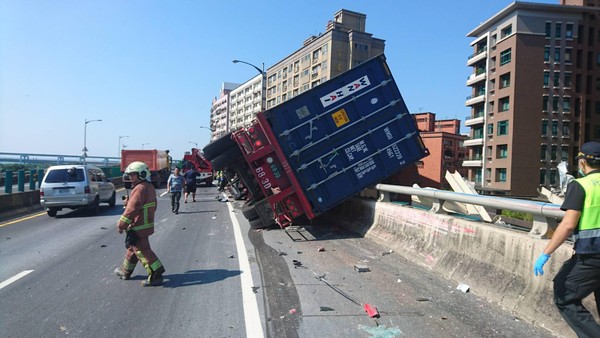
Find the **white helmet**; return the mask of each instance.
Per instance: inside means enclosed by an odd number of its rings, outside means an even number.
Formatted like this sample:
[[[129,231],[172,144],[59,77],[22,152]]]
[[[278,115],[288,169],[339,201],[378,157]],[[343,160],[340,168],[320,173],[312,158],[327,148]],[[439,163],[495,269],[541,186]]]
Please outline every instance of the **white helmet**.
[[[151,174],[148,166],[144,163],[140,161],[137,161],[130,163],[125,170],[125,174],[129,175],[131,173],[138,173],[140,179],[143,180],[151,181]]]

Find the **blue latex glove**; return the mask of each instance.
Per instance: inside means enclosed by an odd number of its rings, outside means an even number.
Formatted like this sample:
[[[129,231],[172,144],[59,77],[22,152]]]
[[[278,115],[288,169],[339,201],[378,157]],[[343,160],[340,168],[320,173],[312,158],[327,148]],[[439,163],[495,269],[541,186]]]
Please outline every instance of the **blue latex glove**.
[[[534,266],[534,270],[535,276],[542,275],[544,274],[543,267],[546,263],[550,257],[550,255],[543,253],[538,257],[538,258]]]

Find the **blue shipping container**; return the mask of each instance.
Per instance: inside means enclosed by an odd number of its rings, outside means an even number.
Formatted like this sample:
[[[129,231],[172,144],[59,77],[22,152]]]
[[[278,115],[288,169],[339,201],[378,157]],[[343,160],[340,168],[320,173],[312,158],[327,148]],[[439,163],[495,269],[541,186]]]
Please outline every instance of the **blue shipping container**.
[[[396,173],[403,167],[413,163],[428,155],[420,137],[414,121],[407,108],[386,63],[386,57],[382,54],[264,113],[277,139],[307,198],[312,205],[314,214],[322,213],[366,188]]]

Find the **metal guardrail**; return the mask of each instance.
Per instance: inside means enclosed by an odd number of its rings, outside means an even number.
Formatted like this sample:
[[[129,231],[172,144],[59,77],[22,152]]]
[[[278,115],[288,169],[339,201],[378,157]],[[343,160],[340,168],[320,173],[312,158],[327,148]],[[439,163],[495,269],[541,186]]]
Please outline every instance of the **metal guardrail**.
[[[389,193],[395,193],[429,198],[436,201],[430,211],[439,214],[447,214],[442,205],[447,201],[459,202],[493,208],[523,212],[533,215],[533,224],[529,234],[534,237],[547,237],[550,230],[556,229],[559,220],[564,217],[565,212],[561,210],[559,205],[550,203],[491,196],[461,193],[434,189],[415,188],[411,187],[383,184],[377,184],[375,187],[380,193],[379,201],[390,201],[389,197]]]
[[[0,152],[0,163],[8,163],[31,164],[41,163],[48,164],[83,164],[84,161],[83,156],[75,155],[49,154],[16,153]],[[86,163],[96,165],[107,166],[120,164],[120,157],[96,156],[86,156]]]

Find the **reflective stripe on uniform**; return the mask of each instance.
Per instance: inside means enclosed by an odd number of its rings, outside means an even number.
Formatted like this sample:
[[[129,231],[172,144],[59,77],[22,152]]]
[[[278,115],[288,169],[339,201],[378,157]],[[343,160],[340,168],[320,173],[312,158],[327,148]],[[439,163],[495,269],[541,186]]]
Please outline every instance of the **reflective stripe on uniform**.
[[[592,230],[582,230],[577,234],[575,234],[573,235],[575,239],[584,238],[589,238],[600,237],[600,229],[596,229]]]
[[[130,219],[124,216],[121,216],[120,218],[120,222],[121,221],[125,223],[130,224],[133,222]]]
[[[134,227],[130,228],[132,229],[130,230],[137,231],[149,228],[154,226],[154,223],[147,223],[149,224],[144,224]]]

